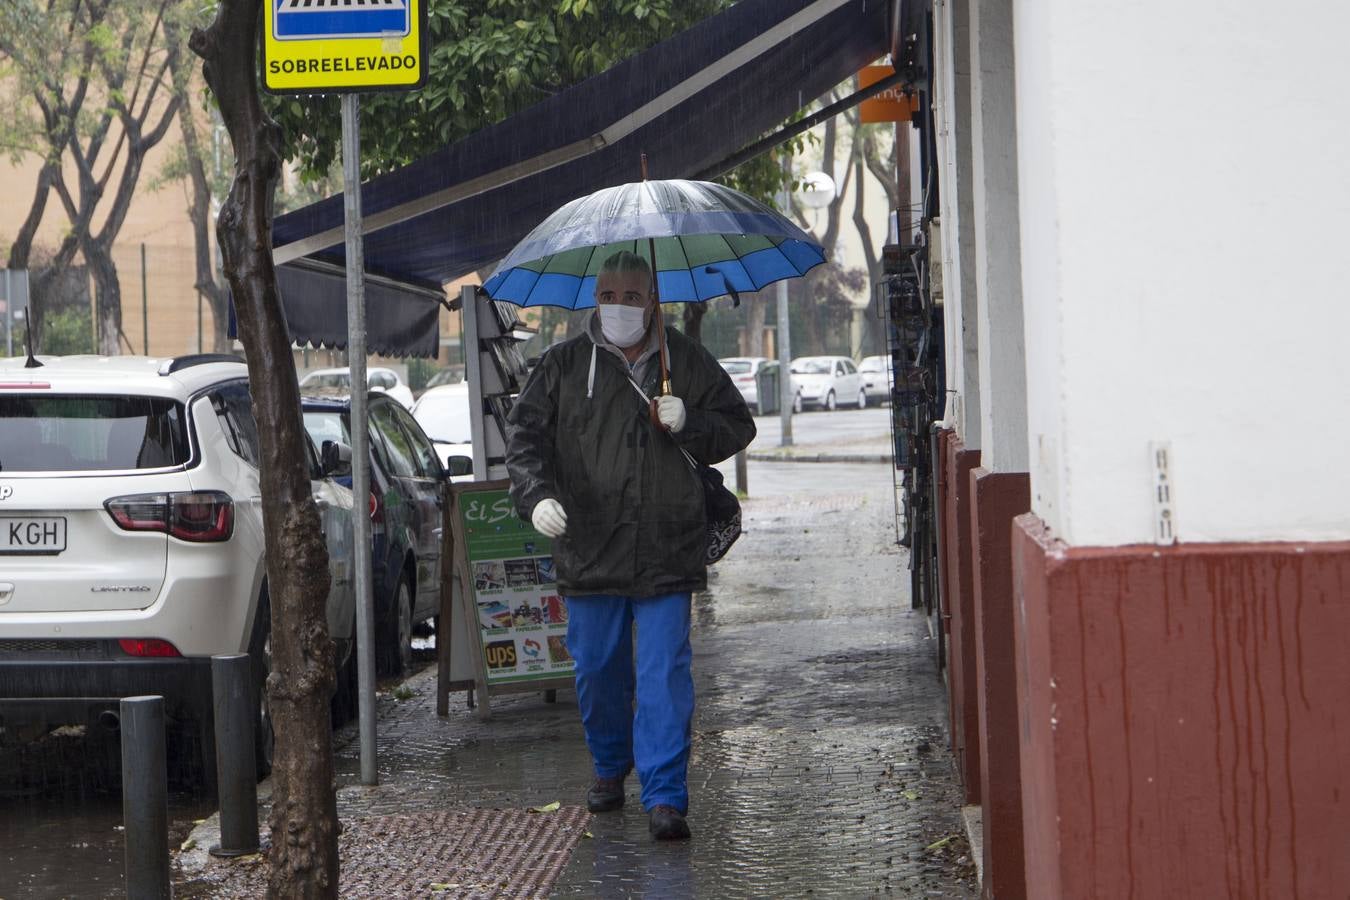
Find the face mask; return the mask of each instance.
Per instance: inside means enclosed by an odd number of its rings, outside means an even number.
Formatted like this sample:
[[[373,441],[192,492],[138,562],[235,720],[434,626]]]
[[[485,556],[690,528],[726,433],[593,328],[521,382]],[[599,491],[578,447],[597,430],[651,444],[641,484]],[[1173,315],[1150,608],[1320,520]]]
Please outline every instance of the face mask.
[[[631,347],[639,342],[646,332],[645,308],[614,304],[603,304],[598,307],[603,336],[613,344],[621,348]]]

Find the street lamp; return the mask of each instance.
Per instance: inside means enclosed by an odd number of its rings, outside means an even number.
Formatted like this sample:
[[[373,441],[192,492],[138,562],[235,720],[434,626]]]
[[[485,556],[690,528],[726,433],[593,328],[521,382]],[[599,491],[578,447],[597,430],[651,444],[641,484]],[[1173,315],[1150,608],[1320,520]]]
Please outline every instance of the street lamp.
[[[811,209],[819,209],[829,206],[837,196],[837,189],[834,179],[827,173],[820,171],[814,171],[803,175],[801,187],[797,193],[803,205]]]

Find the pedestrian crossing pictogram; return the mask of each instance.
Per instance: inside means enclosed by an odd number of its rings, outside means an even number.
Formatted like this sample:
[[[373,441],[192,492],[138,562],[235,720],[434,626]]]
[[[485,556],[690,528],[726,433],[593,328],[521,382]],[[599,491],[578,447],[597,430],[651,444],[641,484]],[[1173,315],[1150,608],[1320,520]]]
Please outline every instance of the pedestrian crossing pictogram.
[[[273,19],[273,38],[280,40],[310,40],[317,39],[403,37],[410,32],[410,16],[407,0],[273,0],[275,12]]]

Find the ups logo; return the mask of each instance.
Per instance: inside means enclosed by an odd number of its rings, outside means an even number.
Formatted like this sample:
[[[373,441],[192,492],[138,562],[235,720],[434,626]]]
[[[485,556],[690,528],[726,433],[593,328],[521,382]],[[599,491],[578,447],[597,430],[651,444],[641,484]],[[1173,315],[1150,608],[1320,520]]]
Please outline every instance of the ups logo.
[[[517,654],[514,640],[503,640],[489,643],[484,648],[487,666],[491,669],[515,668],[517,664]]]

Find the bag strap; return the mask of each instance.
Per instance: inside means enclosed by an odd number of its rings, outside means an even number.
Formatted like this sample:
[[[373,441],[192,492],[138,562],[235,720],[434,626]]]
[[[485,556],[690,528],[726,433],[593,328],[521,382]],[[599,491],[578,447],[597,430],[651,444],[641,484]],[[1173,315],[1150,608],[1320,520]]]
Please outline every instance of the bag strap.
[[[650,408],[651,400],[648,396],[631,376],[627,376],[630,383],[634,389],[644,402],[644,409]],[[699,472],[699,465],[689,452],[682,447],[677,446],[689,465],[695,472]]]

